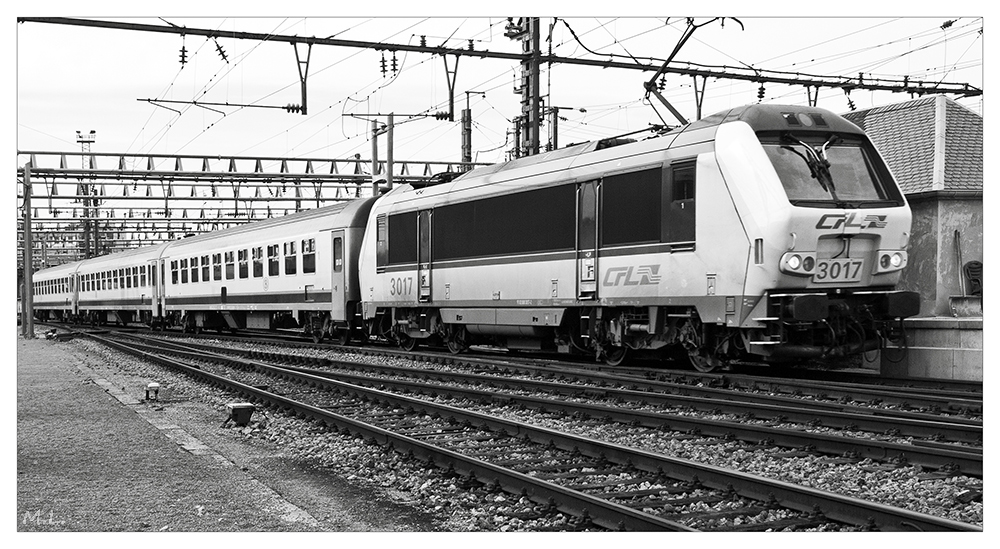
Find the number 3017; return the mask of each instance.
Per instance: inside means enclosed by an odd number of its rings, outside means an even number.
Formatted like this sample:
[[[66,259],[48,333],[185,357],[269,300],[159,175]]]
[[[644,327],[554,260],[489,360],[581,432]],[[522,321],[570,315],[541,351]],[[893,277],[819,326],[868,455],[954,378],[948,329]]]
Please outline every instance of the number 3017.
[[[412,294],[413,281],[413,277],[407,277],[403,278],[390,278],[390,294],[394,296],[401,295],[408,295]]]

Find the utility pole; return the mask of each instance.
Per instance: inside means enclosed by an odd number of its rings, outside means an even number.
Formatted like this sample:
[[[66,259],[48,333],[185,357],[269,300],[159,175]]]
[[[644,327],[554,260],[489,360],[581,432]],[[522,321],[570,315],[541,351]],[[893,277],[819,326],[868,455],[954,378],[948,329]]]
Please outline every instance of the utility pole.
[[[472,162],[472,115],[470,103],[470,94],[481,94],[485,98],[485,92],[470,90],[466,92],[466,108],[462,110],[461,114],[462,134],[462,162]]]
[[[522,18],[516,23],[510,20],[505,30],[505,36],[512,39],[521,40],[523,56],[521,63],[522,72],[520,89],[514,90],[521,94],[522,115],[518,118],[520,125],[519,137],[515,151],[514,157],[535,155],[539,153],[540,143],[540,64],[541,58],[540,35],[540,18]]]
[[[24,204],[23,221],[24,225],[23,232],[23,284],[21,304],[22,308],[22,336],[26,339],[34,339],[33,312],[33,270],[32,247],[31,218],[31,176],[32,162],[28,161],[24,166],[23,174],[24,180],[23,186]]]
[[[379,189],[378,180],[376,176],[377,154],[377,137],[383,133],[387,134],[387,147],[386,188],[387,191],[392,189],[393,181],[393,167],[394,113],[387,114],[388,123],[380,129],[378,126],[377,121],[373,120],[372,125],[373,161],[373,172],[372,176],[373,196],[377,197],[379,194]]]
[[[93,190],[92,185],[81,178],[78,188],[78,194],[83,195],[83,218],[84,246],[83,255],[85,259],[98,255],[98,236],[96,207],[97,203],[96,197],[93,202],[95,208],[94,213],[93,229],[91,219],[91,200],[90,196]],[[77,141],[81,146],[81,157],[82,169],[86,172],[88,156],[91,151],[91,146],[96,140],[96,132],[92,129],[88,135],[76,130]],[[93,255],[91,253],[91,230],[93,230]]]

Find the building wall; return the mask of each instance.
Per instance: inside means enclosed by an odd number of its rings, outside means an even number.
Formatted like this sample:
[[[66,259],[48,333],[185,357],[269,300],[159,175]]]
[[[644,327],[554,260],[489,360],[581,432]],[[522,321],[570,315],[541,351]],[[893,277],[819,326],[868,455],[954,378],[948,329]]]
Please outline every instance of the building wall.
[[[960,231],[962,264],[974,260],[983,261],[983,204],[981,199],[933,199],[914,200],[909,203],[914,214],[909,247],[909,264],[902,274],[899,289],[917,291],[922,297],[920,317],[953,316],[949,297],[962,295],[961,280],[962,273],[959,263],[954,231]]]

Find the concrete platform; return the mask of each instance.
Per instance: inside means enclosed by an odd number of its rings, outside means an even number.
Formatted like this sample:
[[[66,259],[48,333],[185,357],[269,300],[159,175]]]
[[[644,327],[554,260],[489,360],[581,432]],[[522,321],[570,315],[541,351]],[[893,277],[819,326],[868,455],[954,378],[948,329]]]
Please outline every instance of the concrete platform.
[[[903,323],[907,334],[908,348],[905,355],[892,349],[881,352],[881,373],[888,376],[982,381],[984,364],[984,335],[982,318],[956,317],[907,318]]]
[[[184,422],[179,415],[170,416],[154,401],[145,401],[138,383],[126,390],[88,369],[79,349],[71,344],[42,339],[16,339],[17,352],[17,531],[86,531],[90,532],[183,531],[422,531],[430,528],[419,516],[393,503],[380,504],[369,494],[352,492],[343,480],[305,472],[258,448],[250,448],[218,435],[218,423],[212,410],[201,416],[212,420]]]

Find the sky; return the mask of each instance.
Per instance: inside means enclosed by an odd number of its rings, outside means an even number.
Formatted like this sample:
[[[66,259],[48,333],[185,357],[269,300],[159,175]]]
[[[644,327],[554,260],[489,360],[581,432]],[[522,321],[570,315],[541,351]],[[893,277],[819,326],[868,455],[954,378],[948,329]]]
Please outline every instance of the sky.
[[[80,151],[75,132],[96,132],[95,152],[327,158],[371,157],[370,116],[396,113],[394,155],[397,160],[456,161],[461,159],[460,122],[408,116],[448,110],[448,70],[454,71],[455,115],[468,104],[473,116],[473,160],[490,163],[505,161],[514,142],[512,120],[520,113],[519,66],[515,61],[463,57],[458,61],[424,53],[395,53],[397,72],[392,72],[393,53],[354,48],[313,46],[307,76],[308,116],[273,107],[301,103],[298,66],[290,43],[224,39],[35,23],[16,26],[16,146],[19,151]],[[983,18],[951,16],[905,16],[913,11],[900,9],[897,17],[744,17],[708,23],[712,17],[696,17],[694,22],[705,23],[677,53],[673,67],[689,63],[824,75],[942,82],[985,87]],[[503,36],[507,17],[410,16],[402,18],[366,17],[196,17],[174,16],[116,17],[112,15],[75,17],[221,30],[415,44],[425,37],[427,45],[487,50],[519,53],[520,44]],[[564,65],[543,66],[540,82],[545,104],[560,107],[559,145],[618,135],[677,120],[642,87],[650,72]],[[559,56],[620,61],[666,59],[687,25],[682,17],[568,15],[564,18],[543,17],[543,50]],[[817,105],[837,113],[909,100],[909,94],[855,90],[849,97],[840,89],[821,89]],[[709,79],[702,115],[758,101],[758,83]],[[688,120],[695,118],[696,108],[692,77],[667,74],[663,94]],[[807,104],[806,88],[766,84],[763,103]],[[983,96],[957,100],[975,112],[983,113]],[[185,48],[187,64],[180,64],[180,49]],[[542,128],[542,143],[549,139],[548,128]],[[210,106],[205,103],[257,106]],[[388,70],[380,71],[383,54]]]

